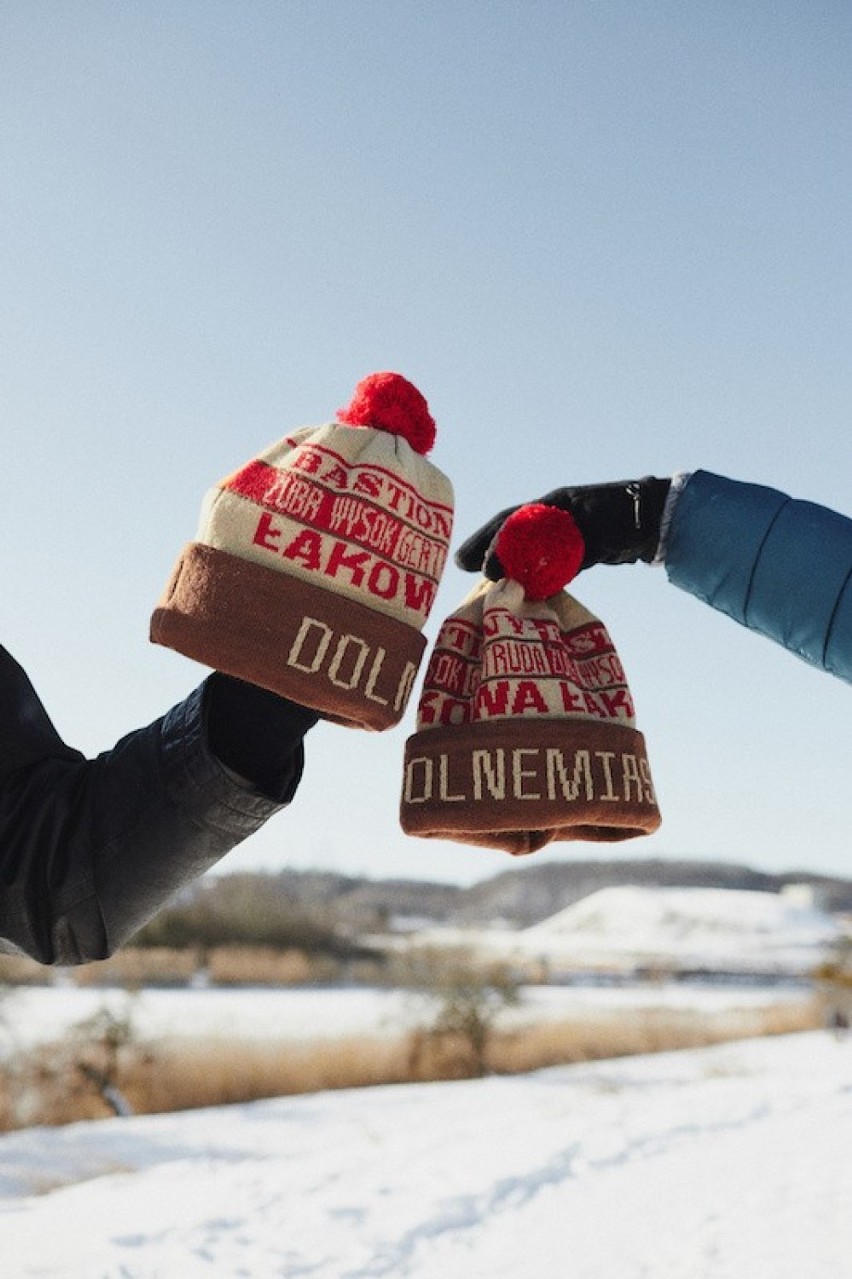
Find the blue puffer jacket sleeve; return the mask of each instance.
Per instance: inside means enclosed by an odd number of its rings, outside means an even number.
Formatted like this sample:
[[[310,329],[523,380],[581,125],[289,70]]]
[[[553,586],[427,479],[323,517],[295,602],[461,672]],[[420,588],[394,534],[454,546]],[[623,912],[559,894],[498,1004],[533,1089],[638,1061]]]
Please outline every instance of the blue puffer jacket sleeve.
[[[852,683],[852,520],[819,505],[795,499],[768,487],[731,480],[705,471],[694,472],[676,502],[664,561],[670,581],[755,631],[774,640],[808,662]]]

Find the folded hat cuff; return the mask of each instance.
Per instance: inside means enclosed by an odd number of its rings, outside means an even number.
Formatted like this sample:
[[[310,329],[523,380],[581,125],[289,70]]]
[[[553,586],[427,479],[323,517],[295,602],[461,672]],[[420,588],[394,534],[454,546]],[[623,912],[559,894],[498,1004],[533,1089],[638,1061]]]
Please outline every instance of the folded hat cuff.
[[[213,668],[261,686],[320,712],[325,718],[353,727],[382,730],[398,722],[405,710],[425,647],[425,639],[417,629],[328,589],[196,541],[185,547],[151,620],[151,639]]]
[[[555,840],[617,841],[653,832],[661,824],[642,733],[627,725],[570,718],[550,718],[539,721],[531,717],[496,720],[420,730],[406,742],[400,821],[406,833],[499,848],[515,854],[532,852]]]

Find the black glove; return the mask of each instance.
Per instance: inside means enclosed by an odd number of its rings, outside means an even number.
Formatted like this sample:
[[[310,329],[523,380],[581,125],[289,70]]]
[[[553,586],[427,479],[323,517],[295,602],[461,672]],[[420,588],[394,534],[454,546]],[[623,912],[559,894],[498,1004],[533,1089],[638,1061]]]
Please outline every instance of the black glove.
[[[672,480],[645,477],[636,481],[623,481],[599,485],[559,488],[538,499],[540,503],[560,508],[571,513],[585,541],[585,554],[580,569],[601,563],[610,565],[653,560],[659,543],[662,516]],[[489,579],[498,580],[505,575],[491,547],[502,525],[515,508],[507,508],[493,517],[462,544],[455,555],[455,564],[464,571],[483,572]]]
[[[300,777],[303,759],[302,738],[319,720],[317,712],[290,701],[267,690],[215,671],[206,682],[206,729],[208,744],[212,752],[226,767],[254,784],[267,796],[288,803]]]

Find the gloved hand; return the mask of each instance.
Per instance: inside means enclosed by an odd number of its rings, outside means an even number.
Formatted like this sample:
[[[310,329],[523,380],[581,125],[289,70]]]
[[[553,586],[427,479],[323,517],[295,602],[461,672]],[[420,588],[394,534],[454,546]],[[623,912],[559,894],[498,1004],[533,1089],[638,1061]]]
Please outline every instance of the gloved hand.
[[[649,476],[636,481],[623,481],[598,485],[559,488],[536,500],[543,504],[558,507],[571,513],[584,539],[586,551],[580,569],[601,563],[610,565],[653,560],[659,543],[662,517],[671,483],[671,479],[659,479]],[[465,571],[482,572],[493,581],[504,576],[503,568],[491,547],[503,523],[516,508],[506,508],[483,525],[462,544],[455,555],[455,564]]]
[[[318,713],[262,688],[217,671],[208,677],[205,687],[205,724],[208,746],[220,762],[268,796],[281,802],[289,802],[301,775],[303,759],[302,738],[319,720]]]

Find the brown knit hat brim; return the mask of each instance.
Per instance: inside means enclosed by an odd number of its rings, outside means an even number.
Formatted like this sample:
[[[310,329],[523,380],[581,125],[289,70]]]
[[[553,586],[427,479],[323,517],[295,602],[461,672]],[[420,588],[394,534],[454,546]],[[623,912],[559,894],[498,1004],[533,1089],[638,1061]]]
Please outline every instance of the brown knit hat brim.
[[[536,723],[532,733],[530,719],[521,717],[422,730],[407,739],[400,818],[403,830],[412,835],[454,840],[517,854],[531,853],[551,842],[568,840],[617,841],[653,832],[661,825],[642,733],[630,726],[591,720],[548,718]]]
[[[151,641],[171,648],[210,667],[261,686],[320,712],[325,718],[353,727],[381,730],[396,724],[404,712],[426,643],[419,630],[342,595],[196,541],[185,547],[151,620]]]

